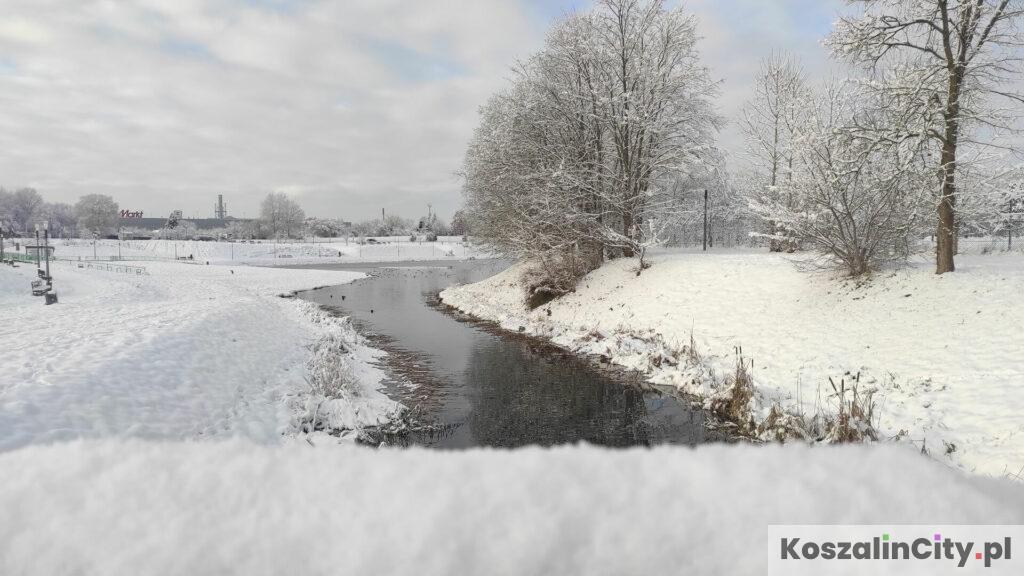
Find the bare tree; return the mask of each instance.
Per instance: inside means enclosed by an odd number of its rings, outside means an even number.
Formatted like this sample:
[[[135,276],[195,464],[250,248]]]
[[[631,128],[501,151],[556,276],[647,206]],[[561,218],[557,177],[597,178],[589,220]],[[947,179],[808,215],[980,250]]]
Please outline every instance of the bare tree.
[[[297,237],[302,234],[305,218],[305,214],[301,207],[283,192],[269,192],[261,204],[261,220],[266,229],[269,236],[277,238],[288,238]]]
[[[96,235],[105,235],[118,226],[118,205],[111,196],[99,194],[89,194],[81,197],[75,205],[74,210],[78,220],[78,229],[90,232]]]
[[[910,236],[917,226],[917,211],[931,176],[925,168],[923,141],[911,139],[897,142],[865,137],[870,128],[890,126],[894,121],[885,102],[872,102],[870,98],[882,96],[848,84],[829,85],[821,95],[803,99],[801,105],[809,114],[796,128],[791,146],[793,161],[789,179],[779,185],[780,194],[754,202],[754,210],[766,220],[775,224],[778,231],[776,240],[795,238],[855,276],[868,272],[879,263],[888,260],[904,260],[910,253]]]
[[[34,224],[40,217],[44,202],[40,194],[34,188],[22,188],[12,192],[0,192],[0,216],[7,222],[6,229],[17,234],[31,234]]]
[[[753,98],[745,104],[739,124],[746,137],[749,155],[756,173],[760,175],[762,183],[755,193],[763,201],[771,202],[776,200],[780,179],[791,180],[794,154],[792,147],[795,131],[802,121],[807,110],[801,105],[807,101],[807,84],[801,64],[794,57],[781,53],[774,53],[761,61]],[[780,232],[770,220],[767,225],[770,250],[774,252],[792,248],[789,242],[776,240]]]
[[[64,203],[45,203],[40,211],[40,219],[47,221],[51,236],[56,237],[72,237],[76,234],[77,228],[77,217],[72,206]]]
[[[0,187],[0,229],[6,234],[13,234],[14,225],[12,216],[11,215],[12,193]]]
[[[870,67],[881,74],[872,85],[889,93],[908,115],[915,115],[920,119],[921,135],[936,141],[939,151],[936,172],[938,176],[936,274],[954,271],[956,212],[958,189],[956,179],[961,145],[969,142],[972,127],[993,130],[1009,128],[1007,110],[998,109],[997,99],[1007,99],[1016,105],[1024,101],[1024,97],[1008,85],[1019,74],[1020,57],[1015,53],[1021,44],[1018,27],[1022,11],[1021,0],[847,0],[864,8],[861,16],[841,18],[828,41],[837,54]],[[907,136],[891,135],[892,140]],[[897,123],[901,127],[913,124]]]
[[[570,16],[551,31],[543,50],[519,66],[511,86],[492,97],[481,111],[481,120],[468,149],[464,169],[467,217],[476,237],[509,255],[551,261],[549,268],[570,269],[566,283],[555,290],[571,289],[571,278],[596,266],[604,257],[639,256],[642,270],[646,247],[664,241],[666,231],[685,214],[682,181],[707,168],[714,153],[713,135],[719,123],[711,102],[718,88],[698,59],[696,21],[679,8],[668,10],[660,0],[603,0],[590,12]]]

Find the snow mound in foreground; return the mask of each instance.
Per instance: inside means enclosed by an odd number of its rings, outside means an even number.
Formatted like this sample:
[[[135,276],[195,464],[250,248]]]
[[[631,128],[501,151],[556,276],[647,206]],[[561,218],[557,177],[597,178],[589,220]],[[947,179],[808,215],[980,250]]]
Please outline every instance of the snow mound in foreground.
[[[778,565],[778,543],[768,523],[1024,523],[1024,490],[1018,483],[968,476],[900,447],[713,446],[616,451],[583,446],[544,450],[439,452],[422,449],[376,451],[351,446],[257,445],[238,440],[222,442],[158,442],[105,440],[34,446],[0,455],[0,510],[0,574],[533,574],[770,573]],[[899,570],[934,569],[935,563],[900,564]]]

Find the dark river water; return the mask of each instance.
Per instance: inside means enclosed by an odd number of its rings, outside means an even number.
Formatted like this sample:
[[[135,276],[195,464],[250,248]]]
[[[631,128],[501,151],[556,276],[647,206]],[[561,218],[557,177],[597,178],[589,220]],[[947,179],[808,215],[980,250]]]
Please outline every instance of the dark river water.
[[[704,414],[671,396],[630,387],[589,363],[539,342],[475,323],[460,321],[430,304],[439,291],[449,286],[481,280],[500,271],[506,265],[499,261],[482,261],[399,264],[384,268],[367,265],[317,266],[321,268],[359,270],[371,273],[371,277],[349,284],[300,293],[299,297],[327,306],[338,314],[351,316],[357,327],[378,346],[390,351],[385,367],[392,378],[387,392],[405,405],[418,407],[419,417],[438,425],[441,432],[413,433],[409,443],[448,448],[481,446],[510,447],[584,442],[608,446],[651,445],[661,443],[695,444],[718,438],[706,430]]]

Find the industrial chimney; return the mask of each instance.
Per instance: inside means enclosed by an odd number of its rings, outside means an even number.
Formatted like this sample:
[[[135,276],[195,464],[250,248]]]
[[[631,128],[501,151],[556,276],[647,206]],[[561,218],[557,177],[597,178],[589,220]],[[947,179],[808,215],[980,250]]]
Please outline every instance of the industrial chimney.
[[[217,201],[215,208],[215,218],[224,220],[227,216],[226,206],[223,200],[223,195],[218,194]]]

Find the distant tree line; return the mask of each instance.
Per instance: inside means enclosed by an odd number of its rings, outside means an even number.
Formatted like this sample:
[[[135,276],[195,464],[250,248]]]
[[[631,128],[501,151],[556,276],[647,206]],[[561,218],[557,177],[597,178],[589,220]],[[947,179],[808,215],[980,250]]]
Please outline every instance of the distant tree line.
[[[46,202],[35,188],[22,188],[12,191],[0,188],[0,227],[6,236],[34,236],[36,226],[45,222],[52,237],[74,237],[82,233],[104,233],[116,227],[118,216],[118,205],[110,196],[95,194],[82,196],[75,205],[57,202]]]
[[[336,219],[307,216],[298,202],[282,192],[267,193],[262,202],[259,218],[248,220],[229,220],[222,229],[199,231],[191,220],[181,219],[156,232],[159,238],[192,239],[202,236],[241,239],[299,239],[307,237],[333,238],[348,236],[414,236],[431,239],[450,234],[466,235],[468,227],[462,212],[457,213],[450,226],[435,214],[413,220],[390,214],[387,218],[351,223]],[[123,231],[134,237],[151,235],[155,231],[122,225],[118,204],[111,196],[102,194],[84,194],[74,205],[46,202],[34,188],[22,188],[11,191],[0,188],[0,228],[6,237],[28,237],[34,234],[35,226],[45,221],[53,237],[105,237]]]

